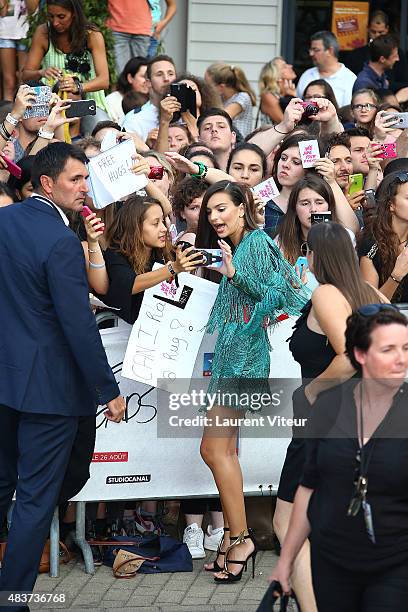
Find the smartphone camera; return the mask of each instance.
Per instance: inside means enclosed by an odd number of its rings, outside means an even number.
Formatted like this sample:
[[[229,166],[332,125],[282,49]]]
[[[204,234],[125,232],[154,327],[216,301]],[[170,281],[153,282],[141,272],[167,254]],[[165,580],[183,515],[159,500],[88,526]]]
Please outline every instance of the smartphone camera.
[[[152,180],[160,180],[163,178],[164,170],[163,166],[152,166],[149,173],[148,178]]]
[[[317,115],[320,109],[319,108],[316,103],[307,101],[304,101],[301,103],[304,110],[303,115],[304,118],[308,118],[312,116]]]

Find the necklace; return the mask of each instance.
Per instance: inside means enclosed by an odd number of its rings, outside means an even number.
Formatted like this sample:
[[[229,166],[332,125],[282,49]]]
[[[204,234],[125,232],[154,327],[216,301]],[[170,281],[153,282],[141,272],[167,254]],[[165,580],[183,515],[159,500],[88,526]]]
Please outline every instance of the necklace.
[[[365,526],[370,541],[374,544],[376,543],[372,515],[371,506],[366,500],[368,489],[368,470],[376,443],[376,439],[374,439],[368,452],[364,440],[363,403],[363,382],[361,381],[359,386],[360,396],[359,406],[357,406],[360,429],[358,436],[357,451],[356,455],[357,465],[354,482],[355,488],[348,508],[347,515],[354,517],[358,514],[361,508],[363,508]],[[371,412],[371,407],[369,398],[367,398],[369,406]]]

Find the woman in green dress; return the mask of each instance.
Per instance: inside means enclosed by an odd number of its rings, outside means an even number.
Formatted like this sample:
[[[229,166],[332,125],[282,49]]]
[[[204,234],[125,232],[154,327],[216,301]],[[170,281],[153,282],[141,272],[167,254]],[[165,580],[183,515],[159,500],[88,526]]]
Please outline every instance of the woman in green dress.
[[[208,332],[218,331],[218,338],[215,346],[211,381],[207,392],[218,394],[216,404],[206,414],[207,418],[201,445],[201,455],[213,474],[220,496],[224,517],[225,533],[214,564],[206,565],[205,570],[216,572],[215,581],[228,583],[238,581],[250,557],[254,566],[256,547],[253,537],[247,532],[242,475],[236,451],[239,421],[251,407],[246,398],[269,392],[270,347],[266,328],[279,311],[297,315],[307,299],[305,291],[290,265],[284,260],[272,239],[257,226],[255,207],[251,192],[247,186],[221,180],[209,188],[204,197],[200,213],[199,226],[196,245],[221,248],[223,253],[223,266],[217,270],[223,275],[207,327]]]

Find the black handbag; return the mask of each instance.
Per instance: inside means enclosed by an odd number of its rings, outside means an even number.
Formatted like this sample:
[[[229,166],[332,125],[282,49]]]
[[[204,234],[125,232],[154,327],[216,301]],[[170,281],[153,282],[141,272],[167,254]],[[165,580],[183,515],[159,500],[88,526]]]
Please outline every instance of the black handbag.
[[[273,608],[275,603],[280,599],[280,612],[286,612],[290,599],[292,599],[296,603],[298,611],[300,612],[300,609],[294,594],[290,596],[283,594],[282,588],[279,582],[273,580],[270,584],[256,612],[273,612]],[[279,593],[279,595],[275,595],[275,593]]]

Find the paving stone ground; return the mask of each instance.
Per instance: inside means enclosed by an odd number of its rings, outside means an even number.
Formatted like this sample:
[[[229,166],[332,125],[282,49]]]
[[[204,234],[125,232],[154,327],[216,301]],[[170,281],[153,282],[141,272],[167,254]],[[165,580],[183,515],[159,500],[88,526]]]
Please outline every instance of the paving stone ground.
[[[207,554],[207,560],[197,560],[193,562],[193,572],[187,573],[143,575],[127,580],[118,580],[113,577],[111,568],[103,566],[97,568],[94,576],[85,574],[82,561],[74,560],[66,565],[60,565],[60,578],[52,578],[43,574],[37,579],[35,593],[65,594],[65,602],[31,604],[31,610],[41,610],[41,612],[61,612],[78,609],[82,612],[106,612],[120,608],[124,612],[255,612],[267,587],[267,579],[277,560],[275,553],[268,551],[258,552],[254,581],[248,569],[239,583],[227,585],[218,585],[213,582],[212,574],[202,571],[203,563],[212,560],[213,554]]]

